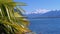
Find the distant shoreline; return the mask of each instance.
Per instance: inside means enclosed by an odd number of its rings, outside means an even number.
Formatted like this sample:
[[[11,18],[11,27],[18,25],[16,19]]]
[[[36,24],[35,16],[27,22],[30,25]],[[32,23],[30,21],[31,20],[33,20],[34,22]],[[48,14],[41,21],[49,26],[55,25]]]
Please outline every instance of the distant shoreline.
[[[60,18],[60,17],[31,17],[33,18],[29,17],[27,17],[32,19],[43,18]]]

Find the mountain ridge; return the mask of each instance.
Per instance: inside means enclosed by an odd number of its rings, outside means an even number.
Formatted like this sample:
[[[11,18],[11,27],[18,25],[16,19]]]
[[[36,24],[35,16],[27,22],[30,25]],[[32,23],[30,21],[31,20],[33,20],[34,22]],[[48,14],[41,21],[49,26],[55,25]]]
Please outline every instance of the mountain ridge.
[[[38,17],[42,18],[43,17],[52,17],[50,18],[59,17],[60,19],[60,10],[56,10],[54,11],[50,11],[46,13],[42,14],[37,13],[39,14],[31,14],[25,15],[30,18]]]

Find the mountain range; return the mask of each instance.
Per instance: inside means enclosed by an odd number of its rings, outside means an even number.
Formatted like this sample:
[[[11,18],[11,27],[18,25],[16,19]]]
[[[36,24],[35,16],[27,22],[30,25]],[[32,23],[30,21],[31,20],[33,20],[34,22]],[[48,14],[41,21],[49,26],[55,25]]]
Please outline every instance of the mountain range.
[[[59,17],[60,19],[60,10],[54,10],[56,11],[51,10],[53,11],[49,11],[47,12],[42,14],[40,13],[34,14],[36,13],[30,14],[25,15],[29,18],[47,18],[45,17],[51,18],[55,18]]]

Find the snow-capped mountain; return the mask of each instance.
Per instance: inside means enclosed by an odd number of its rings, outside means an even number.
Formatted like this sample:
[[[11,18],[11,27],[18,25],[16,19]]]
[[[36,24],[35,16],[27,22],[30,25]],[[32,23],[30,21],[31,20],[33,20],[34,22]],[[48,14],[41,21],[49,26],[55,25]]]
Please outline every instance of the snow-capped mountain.
[[[37,17],[60,17],[60,10],[50,10],[42,9],[44,10],[35,11],[38,13],[34,13],[34,12],[27,15],[26,16],[31,18],[34,17],[32,18]],[[39,12],[40,12],[40,13],[39,14]]]
[[[34,11],[30,12],[26,12],[26,14],[43,14],[50,11],[51,10],[45,9],[35,9]]]

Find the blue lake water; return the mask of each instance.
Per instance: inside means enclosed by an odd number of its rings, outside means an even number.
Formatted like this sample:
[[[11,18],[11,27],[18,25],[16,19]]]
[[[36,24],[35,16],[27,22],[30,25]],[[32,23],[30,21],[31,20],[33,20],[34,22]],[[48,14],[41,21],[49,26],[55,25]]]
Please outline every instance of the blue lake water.
[[[30,28],[29,26],[30,29],[38,34],[60,34],[60,18],[39,18],[37,19],[29,19],[30,21]]]

